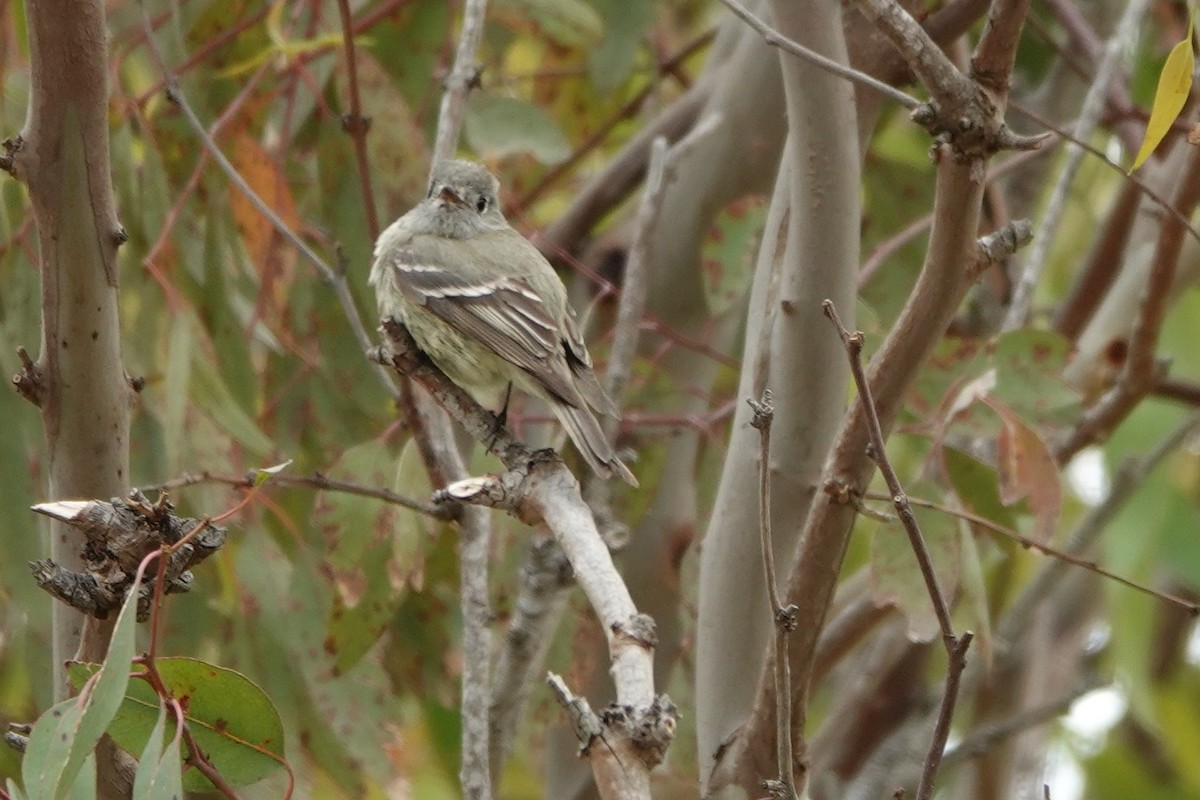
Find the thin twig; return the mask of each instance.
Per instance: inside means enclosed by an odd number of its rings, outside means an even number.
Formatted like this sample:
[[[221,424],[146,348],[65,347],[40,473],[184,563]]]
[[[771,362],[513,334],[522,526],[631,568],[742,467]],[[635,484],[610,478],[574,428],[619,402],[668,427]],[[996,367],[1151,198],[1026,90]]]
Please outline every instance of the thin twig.
[[[965,631],[960,638],[948,644],[949,661],[941,703],[931,742],[923,765],[921,777],[915,800],[931,800],[937,773],[943,757],[958,696],[962,674],[966,665],[966,653],[974,635],[971,631]]]
[[[1103,439],[1119,424],[1158,381],[1162,372],[1156,353],[1159,336],[1172,292],[1186,228],[1172,218],[1164,220],[1160,229],[1134,326],[1128,341],[1127,356],[1115,384],[1091,407],[1086,411],[1076,425],[1055,448],[1055,457],[1063,464],[1085,446]],[[1200,149],[1189,154],[1187,165],[1176,186],[1172,206],[1180,215],[1189,216],[1200,201]]]
[[[357,65],[353,29],[353,18],[348,0],[337,0],[341,19],[346,60],[350,111],[342,117],[342,127],[352,139],[361,184],[368,231],[372,240],[377,239],[380,231],[366,147],[366,136],[371,126],[370,118],[363,115],[357,73]]]
[[[652,81],[637,94],[628,101],[610,117],[599,125],[585,140],[578,145],[567,159],[549,169],[541,178],[520,200],[518,206],[526,210],[560,179],[606,140],[619,123],[634,116],[643,106],[657,86],[657,81]],[[659,64],[658,74],[677,69],[682,62],[710,43],[715,35],[715,29],[710,29],[683,46],[678,52]]]
[[[1177,595],[1162,591],[1107,570],[1094,561],[1054,547],[1043,542],[1025,536],[1012,529],[974,513],[925,499],[909,496],[908,500],[913,505],[949,515],[979,526],[992,533],[1015,542],[1025,549],[1030,549],[1067,564],[1081,568],[1168,603],[1182,608],[1194,616],[1200,613],[1200,606]],[[867,492],[863,499],[887,501],[892,499],[881,494]],[[882,513],[864,508],[864,512],[873,516]],[[890,515],[883,515],[886,521],[891,521]]]
[[[853,376],[866,417],[869,437],[869,454],[878,467],[891,493],[891,500],[908,536],[932,602],[942,635],[948,650],[952,651],[956,639],[950,618],[948,606],[937,579],[929,553],[907,497],[895,471],[886,455],[884,436],[861,359],[864,338],[861,332],[850,333],[844,326],[831,300],[825,300],[822,305],[825,314],[833,322],[847,351]]]
[[[1044,271],[1052,244],[1068,200],[1068,193],[1085,154],[1076,144],[1068,143],[1066,158],[1058,174],[1038,228],[1038,235],[1030,249],[1027,261],[1016,286],[1001,330],[1012,330],[1022,327],[1028,319],[1034,290]],[[1074,139],[1085,140],[1092,135],[1105,108],[1109,87],[1127,43],[1132,37],[1137,24],[1151,0],[1131,0],[1106,45],[1094,79],[1085,96],[1073,131]]]
[[[186,100],[177,80],[171,73],[155,40],[144,1],[139,1],[146,30],[147,43],[155,61],[164,75],[167,97],[178,107],[205,148],[225,173],[228,179],[238,187],[252,204],[316,269],[321,278],[331,286],[341,305],[357,342],[365,354],[373,346],[343,273],[333,268],[312,249],[254,190],[223,153]],[[375,365],[373,371],[391,397],[396,398],[396,389],[390,373],[380,365]]]
[[[957,744],[947,750],[943,758],[943,766],[950,767],[969,759],[985,755],[996,743],[1062,715],[1082,696],[1105,686],[1106,682],[1094,677],[1084,679],[1082,683],[1061,698],[1021,712],[999,722],[980,728]]]
[[[1146,455],[1126,460],[1115,471],[1109,493],[1102,502],[1092,508],[1067,536],[1062,551],[1071,554],[1078,554],[1088,551],[1099,535],[1125,506],[1150,473],[1172,453],[1200,429],[1200,414],[1194,414],[1175,429]],[[996,636],[1002,640],[1009,640],[1027,629],[1029,619],[1034,610],[1054,588],[1061,583],[1066,566],[1061,560],[1044,565],[1013,602],[996,627]]]
[[[773,624],[774,672],[776,707],[776,758],[781,792],[788,798],[796,798],[791,730],[791,686],[788,653],[788,633],[795,628],[796,616],[794,607],[784,608],[779,593],[774,563],[774,543],[771,527],[770,433],[774,415],[774,406],[770,390],[766,389],[759,400],[748,399],[753,412],[751,424],[760,433],[759,480],[759,522],[760,546],[768,597]]]
[[[872,76],[839,63],[808,48],[783,35],[754,14],[737,0],[720,0],[727,8],[762,36],[765,42],[831,73],[852,82],[872,90],[908,109],[914,109],[921,105],[921,101]]]
[[[455,59],[451,72],[445,78],[445,88],[440,107],[432,163],[453,157],[460,135],[468,93],[479,81],[480,68],[476,60],[482,37],[487,4],[487,0],[466,0]]]
[[[641,201],[635,219],[634,231],[625,265],[606,377],[606,391],[618,404],[628,382],[639,339],[648,286],[649,254],[649,239],[659,214],[662,192],[666,183],[667,139],[660,136],[652,143],[647,177]],[[607,419],[603,423],[606,434],[611,441],[619,421]]]
[[[273,475],[269,485],[285,487],[301,487],[371,498],[390,504],[404,507],[437,519],[449,519],[452,513],[449,509],[399,494],[383,488],[377,488],[331,478],[319,472],[309,475],[296,475],[285,473]],[[171,480],[156,484],[139,487],[144,491],[169,491],[180,488],[205,484],[218,484],[245,489],[253,488],[256,483],[254,474],[238,476],[220,475],[206,471],[198,473],[187,473]]]
[[[1200,231],[1193,227],[1189,217],[1181,212],[1169,201],[1147,184],[1139,175],[1127,172],[1126,168],[1110,160],[1105,153],[1088,143],[1082,140],[1016,101],[1010,101],[1008,105],[1011,110],[1085,151],[1108,167],[1121,175],[1123,179],[1136,185],[1145,196],[1183,227],[1190,236],[1200,242]]]
[[[825,299],[822,309],[835,326],[847,352],[851,369],[859,394],[860,403],[866,416],[869,438],[869,454],[876,463],[888,486],[894,507],[902,522],[916,557],[941,629],[943,643],[948,655],[947,674],[938,717],[924,763],[916,800],[928,800],[932,797],[934,784],[950,729],[962,674],[966,664],[966,654],[973,636],[970,630],[958,636],[954,633],[946,600],[938,582],[928,550],[911,506],[894,469],[887,457],[882,429],[862,363],[861,353],[864,341],[861,332],[850,333],[843,324],[832,302]]]

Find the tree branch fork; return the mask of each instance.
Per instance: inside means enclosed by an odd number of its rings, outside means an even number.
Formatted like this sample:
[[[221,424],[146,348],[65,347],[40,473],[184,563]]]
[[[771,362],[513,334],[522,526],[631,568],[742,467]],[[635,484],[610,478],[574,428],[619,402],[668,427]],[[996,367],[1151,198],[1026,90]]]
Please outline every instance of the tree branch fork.
[[[419,349],[403,325],[389,318],[381,324],[384,344],[368,353],[371,359],[390,366],[426,390],[444,410],[504,463],[506,472],[458,480],[435,492],[434,503],[465,503],[504,510],[527,524],[545,524],[562,549],[606,634],[617,699],[598,715],[574,696],[558,676],[550,676],[551,686],[574,723],[583,754],[590,758],[603,796],[625,796],[606,792],[605,785],[648,786],[648,770],[661,762],[676,729],[677,709],[667,695],[653,692],[653,654],[657,640],[654,620],[637,610],[609,552],[590,507],[585,503],[577,480],[553,450],[535,450],[520,442],[502,422],[443,374]],[[615,769],[606,768],[604,762],[612,757]]]

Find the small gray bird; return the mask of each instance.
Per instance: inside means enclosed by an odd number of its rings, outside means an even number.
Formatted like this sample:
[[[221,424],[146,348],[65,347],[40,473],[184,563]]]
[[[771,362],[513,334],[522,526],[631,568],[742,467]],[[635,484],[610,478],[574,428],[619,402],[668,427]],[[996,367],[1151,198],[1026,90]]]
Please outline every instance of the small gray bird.
[[[454,160],[436,163],[427,197],[387,228],[377,240],[369,282],[376,291],[380,315],[403,323],[421,348],[445,374],[484,405],[495,404],[512,385],[546,401],[592,469],[603,478],[616,474],[634,486],[637,480],[614,453],[592,410],[617,418],[619,412],[598,381],[560,279],[539,251],[507,223],[498,203],[498,180],[479,164]]]

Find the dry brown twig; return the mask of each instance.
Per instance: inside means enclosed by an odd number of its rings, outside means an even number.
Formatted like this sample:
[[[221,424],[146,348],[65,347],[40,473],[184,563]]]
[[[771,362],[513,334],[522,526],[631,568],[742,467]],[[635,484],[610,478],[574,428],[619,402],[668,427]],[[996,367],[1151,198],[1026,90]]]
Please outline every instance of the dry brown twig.
[[[933,564],[908,498],[901,485],[898,476],[886,455],[886,443],[863,366],[861,356],[864,338],[861,332],[850,333],[842,323],[833,304],[827,300],[823,303],[824,311],[836,328],[845,346],[861,404],[867,418],[869,437],[869,455],[876,463],[891,493],[892,502],[909,539],[937,617],[949,663],[938,717],[925,760],[916,800],[928,800],[932,797],[934,784],[949,734],[962,673],[966,666],[966,654],[974,634],[968,630],[960,636],[955,634],[949,616],[949,606],[939,585]]]

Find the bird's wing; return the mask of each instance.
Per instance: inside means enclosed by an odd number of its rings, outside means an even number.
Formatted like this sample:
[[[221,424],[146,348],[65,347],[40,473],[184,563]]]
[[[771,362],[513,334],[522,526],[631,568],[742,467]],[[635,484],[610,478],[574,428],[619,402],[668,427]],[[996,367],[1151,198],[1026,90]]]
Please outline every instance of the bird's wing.
[[[589,405],[598,412],[614,418],[621,417],[618,408],[602,387],[593,369],[592,361],[574,318],[573,312],[568,308],[564,320],[564,341],[568,365],[578,380],[577,386]]]
[[[414,245],[398,248],[391,259],[394,281],[409,301],[420,305],[470,339],[481,344],[531,376],[562,401],[570,405],[580,405],[582,399],[567,368],[563,335],[555,318],[536,291],[522,277],[510,275],[476,279],[459,275],[440,262],[435,249]]]

